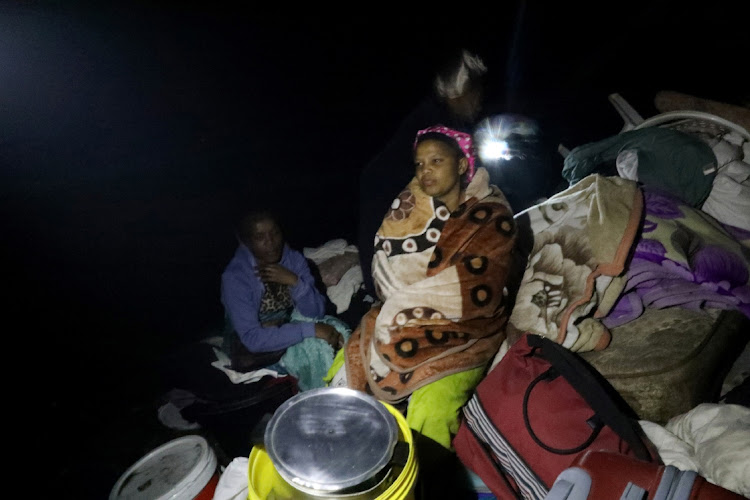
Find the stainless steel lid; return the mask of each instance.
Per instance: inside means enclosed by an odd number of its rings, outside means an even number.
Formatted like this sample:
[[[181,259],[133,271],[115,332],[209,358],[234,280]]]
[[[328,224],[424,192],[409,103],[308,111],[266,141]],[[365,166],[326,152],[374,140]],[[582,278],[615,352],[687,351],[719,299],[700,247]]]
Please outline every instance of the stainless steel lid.
[[[346,388],[320,388],[297,394],[278,407],[265,430],[264,443],[268,455],[279,474],[292,485],[302,490],[309,489],[313,491],[338,491],[363,483],[380,472],[390,461],[399,436],[396,419],[383,404],[373,397],[362,392]]]

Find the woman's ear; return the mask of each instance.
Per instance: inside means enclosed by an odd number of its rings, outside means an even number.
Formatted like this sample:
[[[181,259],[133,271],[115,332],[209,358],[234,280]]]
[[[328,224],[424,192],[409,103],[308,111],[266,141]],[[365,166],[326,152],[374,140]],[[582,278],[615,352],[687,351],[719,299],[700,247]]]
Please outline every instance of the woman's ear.
[[[467,171],[468,167],[468,159],[464,157],[463,157],[459,159],[458,166],[458,171],[459,175],[463,175]]]

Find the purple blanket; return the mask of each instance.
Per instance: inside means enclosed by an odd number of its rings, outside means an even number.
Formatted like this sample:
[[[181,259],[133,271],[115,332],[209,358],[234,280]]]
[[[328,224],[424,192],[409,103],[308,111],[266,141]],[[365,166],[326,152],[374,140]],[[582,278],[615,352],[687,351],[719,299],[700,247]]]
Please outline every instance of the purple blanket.
[[[738,228],[727,228],[707,214],[669,195],[644,186],[645,219],[632,259],[627,269],[625,288],[608,315],[601,320],[606,327],[612,328],[636,319],[647,308],[663,308],[676,306],[691,309],[717,308],[722,309],[737,309],[750,318],[750,249],[739,242],[748,240],[748,234],[737,234]]]

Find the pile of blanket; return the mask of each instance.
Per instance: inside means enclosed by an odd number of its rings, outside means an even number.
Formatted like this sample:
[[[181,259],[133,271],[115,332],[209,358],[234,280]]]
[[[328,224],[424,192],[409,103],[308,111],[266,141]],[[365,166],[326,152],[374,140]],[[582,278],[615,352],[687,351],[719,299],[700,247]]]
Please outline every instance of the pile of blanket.
[[[700,130],[694,134],[655,126],[623,132],[598,142],[575,147],[566,158],[562,174],[571,186],[544,202],[516,215],[526,264],[510,320],[508,338],[510,343],[524,331],[546,336],[574,351],[600,350],[607,346],[611,337],[608,330],[638,318],[645,308],[736,309],[750,318],[750,164],[745,162],[750,152],[750,135],[741,129],[713,137]]]
[[[555,195],[546,201],[516,215],[519,232],[519,249],[526,263],[508,326],[508,335],[510,344],[522,334],[528,332],[547,337],[574,351],[582,351],[606,348],[611,338],[609,332],[599,319],[605,315],[623,288],[623,284],[612,279],[624,271],[629,253],[638,233],[642,211],[642,193],[636,183],[625,179],[592,174],[566,190]]]
[[[719,309],[737,309],[750,318],[750,263],[747,250],[736,237],[711,216],[666,193],[645,186],[645,201],[646,213],[642,230],[626,273],[620,280],[625,282],[622,295],[603,322],[611,329],[639,317],[645,307],[660,308],[676,306],[692,309],[714,308]]]

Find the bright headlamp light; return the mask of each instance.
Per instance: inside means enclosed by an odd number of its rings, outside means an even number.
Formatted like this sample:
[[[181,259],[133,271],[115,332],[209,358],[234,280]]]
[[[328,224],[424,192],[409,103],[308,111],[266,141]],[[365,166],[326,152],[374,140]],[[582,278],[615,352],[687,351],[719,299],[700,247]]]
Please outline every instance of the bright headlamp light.
[[[478,126],[475,132],[474,137],[479,157],[483,164],[488,165],[496,164],[500,160],[508,161],[514,158],[526,159],[525,146],[530,142],[535,141],[538,133],[537,125],[526,117],[508,114],[503,114],[484,119]]]

